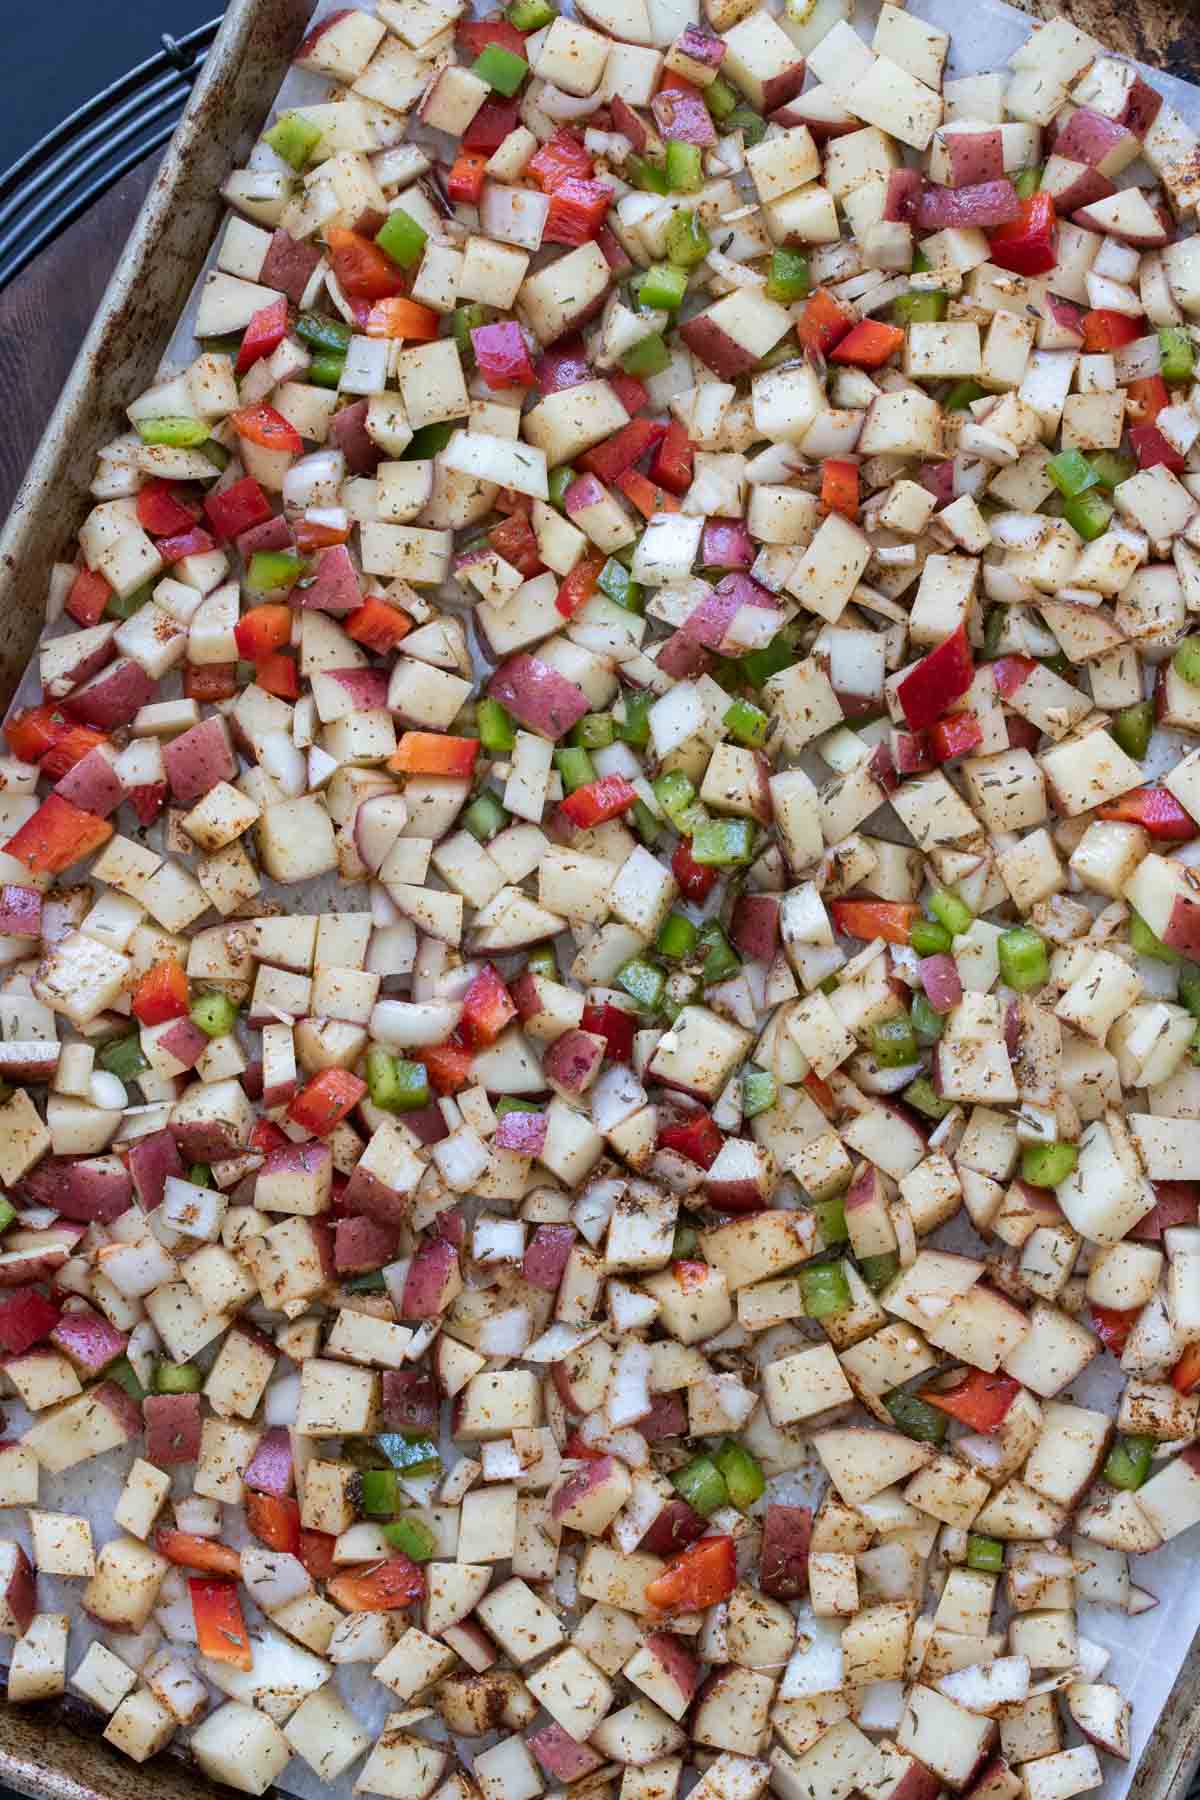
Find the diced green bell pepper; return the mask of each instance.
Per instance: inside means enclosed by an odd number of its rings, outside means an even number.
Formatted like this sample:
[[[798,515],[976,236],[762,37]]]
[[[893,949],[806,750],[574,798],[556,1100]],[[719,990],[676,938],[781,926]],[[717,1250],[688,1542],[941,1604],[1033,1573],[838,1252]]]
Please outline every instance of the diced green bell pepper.
[[[895,1391],[884,1396],[884,1404],[898,1430],[915,1441],[937,1445],[944,1441],[948,1427],[948,1419],[945,1413],[934,1407],[913,1392]]]
[[[1158,335],[1160,358],[1160,374],[1167,385],[1178,385],[1192,381],[1195,365],[1195,349],[1188,331],[1179,325],[1159,328]]]
[[[481,698],[476,705],[476,723],[482,748],[492,757],[504,755],[515,747],[515,723],[501,702],[489,698]]]
[[[730,1501],[724,1477],[713,1459],[705,1454],[694,1458],[671,1476],[672,1483],[683,1499],[701,1516],[706,1518]]]
[[[723,727],[735,741],[748,747],[759,748],[765,743],[771,720],[767,713],[752,703],[742,699],[735,699],[723,718]]]
[[[796,250],[781,248],[773,250],[764,291],[766,297],[786,306],[807,297],[811,284],[810,266],[807,256]]]
[[[681,209],[672,215],[667,227],[665,239],[668,258],[670,263],[684,270],[690,270],[700,264],[711,249],[711,238],[698,214],[692,209]]]
[[[288,112],[283,114],[264,135],[264,140],[276,154],[292,168],[298,172],[305,168],[322,137],[320,128],[296,112]]]
[[[935,889],[928,902],[929,910],[950,934],[952,938],[968,931],[973,921],[973,916],[967,906],[958,896],[947,890]]]
[[[921,958],[950,952],[952,942],[951,935],[944,926],[935,921],[920,918],[914,921],[910,929],[909,940],[912,948]]]
[[[705,103],[712,117],[719,122],[728,118],[739,105],[739,97],[737,91],[724,77],[717,75],[711,83],[702,90]]]
[[[125,1084],[136,1081],[137,1077],[148,1069],[149,1065],[141,1050],[139,1033],[135,1031],[110,1042],[101,1048],[96,1059],[101,1069],[116,1076]]]
[[[1062,507],[1062,517],[1086,542],[1094,541],[1107,530],[1113,514],[1113,504],[1097,487],[1064,500]]]
[[[1130,946],[1136,953],[1164,963],[1173,964],[1181,961],[1180,954],[1168,946],[1158,937],[1140,914],[1131,908],[1130,912],[1129,931]]]
[[[1046,471],[1064,497],[1072,498],[1098,484],[1098,477],[1093,466],[1077,447],[1068,447],[1049,457],[1046,464]]]
[[[1147,1479],[1150,1469],[1154,1445],[1154,1440],[1148,1436],[1135,1435],[1119,1437],[1109,1452],[1102,1469],[1103,1479],[1117,1489],[1132,1491],[1141,1487]]]
[[[727,1437],[715,1453],[713,1460],[725,1482],[729,1500],[740,1512],[746,1512],[765,1493],[765,1477],[757,1459],[734,1439]]]
[[[431,1527],[416,1514],[405,1514],[382,1525],[382,1534],[388,1543],[417,1563],[427,1562],[437,1554],[437,1540]]]
[[[969,1569],[985,1573],[1001,1573],[1004,1566],[1004,1546],[1002,1541],[982,1534],[970,1533],[967,1540],[966,1565]]]
[[[305,569],[304,559],[293,553],[281,551],[260,551],[252,553],[244,585],[250,593],[261,594],[288,590],[299,580]]]
[[[529,72],[529,64],[520,56],[498,44],[493,43],[486,46],[472,65],[472,72],[496,91],[511,99],[518,91]]]
[[[747,865],[755,859],[755,825],[750,819],[724,817],[706,820],[692,835],[691,856],[696,863],[706,866],[722,867]]]
[[[700,146],[671,139],[666,145],[665,165],[669,191],[674,192],[690,193],[699,191],[703,183],[702,156]]]
[[[937,1094],[929,1078],[923,1074],[915,1078],[903,1091],[902,1097],[906,1103],[925,1116],[937,1122],[943,1119],[953,1110],[953,1102],[946,1100]]]
[[[650,378],[661,373],[670,365],[671,353],[661,333],[653,332],[629,348],[619,359],[623,372],[638,379]]]
[[[204,1374],[195,1364],[188,1362],[181,1363],[163,1360],[156,1362],[153,1374],[153,1389],[156,1394],[164,1395],[200,1392],[204,1382]]]
[[[880,1292],[894,1279],[899,1270],[899,1258],[897,1252],[888,1252],[859,1259],[859,1268],[864,1282],[874,1292]]]
[[[1017,992],[1025,993],[1044,986],[1049,977],[1049,959],[1045,942],[1037,932],[1025,925],[1005,931],[998,940],[997,947],[1001,980]]]
[[[213,990],[208,990],[193,997],[188,1008],[193,1023],[208,1036],[214,1038],[227,1035],[233,1030],[237,1015],[237,1006],[229,995]]]
[[[392,210],[373,240],[395,264],[405,269],[413,268],[421,261],[427,240],[427,232],[413,216],[401,207]]]
[[[801,1269],[799,1278],[804,1309],[807,1316],[817,1319],[836,1316],[850,1308],[852,1301],[848,1282],[842,1263],[838,1261],[808,1265]]]
[[[741,1081],[743,1115],[747,1120],[773,1108],[778,1102],[778,1083],[774,1073],[748,1063],[743,1069]]]
[[[848,1241],[848,1230],[846,1222],[844,1196],[838,1195],[811,1202],[811,1209],[817,1222],[823,1244],[828,1247]]]
[[[1012,178],[1013,184],[1020,199],[1027,199],[1037,192],[1041,184],[1042,172],[1041,167],[1031,166],[1016,171]]]
[[[1072,1173],[1077,1161],[1077,1151],[1074,1145],[1056,1142],[1024,1146],[1021,1159],[1021,1178],[1032,1186],[1043,1188],[1056,1187]]]
[[[643,957],[634,957],[619,969],[616,976],[617,985],[633,999],[642,1010],[650,1012],[656,1011],[662,1001],[665,984],[665,974]]]
[[[1112,723],[1112,735],[1120,747],[1135,760],[1141,761],[1146,755],[1154,726],[1154,701],[1147,700],[1126,707],[1116,714]]]
[[[210,427],[204,420],[187,417],[158,417],[138,420],[136,426],[139,436],[145,444],[179,448],[195,448],[205,443],[210,436]]]
[[[509,823],[509,815],[496,795],[487,788],[476,795],[462,815],[463,827],[481,843],[487,843]]]
[[[945,318],[948,306],[948,296],[944,291],[935,289],[922,290],[917,289],[898,296],[892,304],[892,319],[897,326],[906,327],[916,323],[939,322]]]
[[[647,691],[626,691],[622,703],[623,717],[618,717],[614,710],[614,728],[617,741],[639,748],[645,747],[649,741],[648,713],[656,697]]]
[[[697,947],[698,927],[682,913],[672,911],[664,921],[658,932],[656,947],[660,954],[673,961],[686,961]]]
[[[522,33],[531,33],[551,24],[558,15],[556,9],[546,0],[511,0],[505,15],[509,23]]]
[[[740,959],[719,923],[713,919],[700,926],[697,938],[697,948],[704,958],[701,975],[702,980],[706,986],[722,981],[736,973],[741,966]]]
[[[955,382],[948,391],[943,404],[946,411],[966,410],[972,402],[983,397],[986,392],[979,383],[969,378],[964,378]]]
[[[297,336],[312,349],[332,352],[344,355],[348,349],[353,333],[352,328],[343,322],[324,315],[312,313],[301,313],[297,319],[294,328]]]
[[[644,602],[642,585],[633,579],[627,567],[615,557],[610,557],[605,563],[597,579],[597,587],[612,602],[633,614],[641,614]]]
[[[924,992],[916,992],[913,997],[910,1008],[910,1018],[913,1035],[918,1047],[927,1047],[937,1042],[943,1034],[945,1026],[944,1018],[935,1011]]]
[[[871,1043],[872,1055],[880,1068],[901,1068],[918,1060],[918,1048],[910,1021],[905,1015],[900,1014],[875,1023],[871,1028]]]

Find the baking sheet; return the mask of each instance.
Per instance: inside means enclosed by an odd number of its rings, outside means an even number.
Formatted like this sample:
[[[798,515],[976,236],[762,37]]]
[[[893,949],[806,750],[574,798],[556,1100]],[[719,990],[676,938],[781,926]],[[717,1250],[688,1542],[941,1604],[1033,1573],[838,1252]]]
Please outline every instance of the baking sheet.
[[[1080,1607],[1080,1633],[1110,1651],[1108,1675],[1133,1701],[1133,1759],[1127,1768],[1105,1758],[1104,1800],[1123,1800],[1140,1755],[1200,1625],[1200,1585],[1189,1579],[1200,1536],[1199,1527],[1152,1556],[1133,1560],[1134,1581],[1159,1597],[1158,1608],[1137,1618],[1085,1605]],[[999,66],[1029,32],[1030,19],[995,0],[967,0],[971,29],[963,32],[964,0],[912,0],[910,11],[951,33],[951,50],[946,74],[956,76]],[[85,1514],[91,1521],[98,1546],[111,1535],[112,1508],[131,1457],[111,1455],[55,1477],[42,1476],[41,1507]],[[376,1734],[399,1703],[369,1676],[369,1664],[335,1670],[334,1682],[367,1729]],[[78,1611],[79,1583],[46,1576],[38,1578],[41,1609],[66,1611],[73,1619],[68,1669],[73,1671],[96,1630]],[[1084,1404],[1113,1408],[1121,1383],[1112,1361],[1103,1357],[1066,1395]],[[279,1785],[306,1800],[330,1794],[350,1795],[354,1773],[335,1784],[324,1784],[298,1759],[292,1760]],[[1192,124],[1200,124],[1200,90],[1155,69],[1143,69],[1151,81]],[[324,97],[329,85],[321,78],[295,72],[284,83],[276,110]],[[822,1476],[779,1477],[769,1489],[778,1498],[815,1500],[825,1483]],[[188,362],[195,351],[189,324],[194,314],[194,297],[165,353],[165,369]],[[14,1509],[3,1522],[4,1532],[29,1545],[24,1513]],[[9,1435],[16,1435],[29,1422],[18,1403],[6,1404]],[[361,910],[365,895],[360,888],[340,891],[338,909]],[[241,1516],[229,1510],[227,1541],[241,1542]],[[857,23],[868,37],[877,7],[863,5]],[[957,1221],[949,1230],[964,1248],[973,1237],[967,1227]],[[305,893],[305,906],[328,905],[333,894]],[[1173,759],[1174,745],[1159,739],[1153,748],[1166,762]],[[191,1482],[187,1471],[175,1476],[173,1491],[186,1494]],[[38,695],[25,683],[16,703],[25,704]],[[334,0],[323,0],[315,16],[334,10]],[[296,906],[296,890],[284,890],[290,905]]]

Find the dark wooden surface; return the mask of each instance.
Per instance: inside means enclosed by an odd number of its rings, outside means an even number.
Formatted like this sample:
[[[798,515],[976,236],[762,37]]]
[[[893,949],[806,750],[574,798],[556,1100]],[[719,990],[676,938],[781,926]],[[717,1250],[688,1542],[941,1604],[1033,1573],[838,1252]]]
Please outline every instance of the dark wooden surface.
[[[103,199],[0,295],[0,390],[6,398],[10,426],[0,439],[0,519],[6,514],[148,187],[161,154],[156,151]],[[1021,9],[1041,19],[1064,14],[1114,50],[1165,69],[1183,79],[1200,82],[1200,0],[1012,0]]]

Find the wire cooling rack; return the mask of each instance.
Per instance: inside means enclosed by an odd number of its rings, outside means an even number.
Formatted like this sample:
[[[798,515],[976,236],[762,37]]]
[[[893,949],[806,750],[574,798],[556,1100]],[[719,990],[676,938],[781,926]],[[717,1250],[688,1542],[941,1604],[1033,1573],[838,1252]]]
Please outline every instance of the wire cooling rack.
[[[0,289],[10,282],[49,242],[83,214],[109,188],[152,151],[166,144],[175,129],[192,81],[216,35],[221,19],[215,18],[178,38],[164,32],[161,49],[101,91],[61,122],[0,175]]]

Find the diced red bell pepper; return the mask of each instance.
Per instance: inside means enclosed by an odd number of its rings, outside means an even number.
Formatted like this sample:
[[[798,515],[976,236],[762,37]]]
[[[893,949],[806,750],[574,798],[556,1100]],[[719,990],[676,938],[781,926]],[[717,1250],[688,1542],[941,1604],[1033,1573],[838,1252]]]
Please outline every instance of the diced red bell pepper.
[[[972,1367],[954,1388],[946,1390],[931,1389],[922,1391],[920,1397],[929,1404],[946,1413],[974,1431],[991,1434],[998,1429],[1021,1388],[1021,1382],[1000,1372],[990,1373]]]
[[[578,138],[568,131],[560,129],[552,139],[538,150],[527,165],[527,172],[545,193],[551,194],[566,180],[590,180],[595,172],[592,158]]]
[[[904,347],[905,335],[901,328],[880,321],[868,319],[855,324],[829,353],[829,361],[867,369],[879,368]]]
[[[1021,275],[1034,276],[1049,273],[1057,264],[1057,222],[1053,196],[1045,190],[1040,190],[1021,201],[1019,217],[988,232],[991,260],[997,265]]]
[[[412,621],[402,610],[375,596],[369,596],[362,606],[346,618],[343,627],[352,639],[378,654],[387,654],[412,630]]]
[[[665,439],[669,427],[665,421],[634,418],[609,439],[587,451],[579,459],[579,465],[606,483],[613,482]]]
[[[1200,827],[1167,789],[1156,786],[1147,786],[1130,792],[1096,810],[1098,818],[1139,825],[1154,839],[1182,842],[1195,838]]]
[[[1134,341],[1141,333],[1141,322],[1128,315],[1105,309],[1093,309],[1082,316],[1083,348],[1087,354],[1101,354],[1117,350]]]
[[[672,872],[684,898],[697,903],[706,899],[718,879],[718,870],[710,865],[702,865],[696,862],[691,852],[690,839],[681,839],[672,857]]]
[[[235,1582],[194,1579],[188,1583],[196,1631],[197,1646],[201,1653],[212,1660],[247,1671],[253,1668],[253,1653]]]
[[[519,125],[519,109],[516,101],[493,97],[484,101],[460,140],[463,151],[482,152],[489,158]]]
[[[726,1600],[733,1592],[737,1581],[736,1549],[731,1535],[703,1537],[671,1560],[659,1576],[646,1585],[645,1601],[659,1612],[670,1613],[699,1611]]]
[[[584,1032],[604,1038],[607,1046],[606,1055],[612,1062],[631,1063],[637,1022],[635,1015],[609,1002],[585,1005],[581,1019],[581,1028]]]
[[[83,567],[75,577],[65,603],[65,610],[82,627],[92,627],[100,622],[113,591],[103,574]]]
[[[300,1535],[300,1546],[297,1554],[306,1570],[314,1580],[327,1581],[336,1567],[334,1556],[337,1540],[335,1535],[312,1529],[302,1528]]]
[[[212,1539],[176,1529],[162,1528],[156,1533],[155,1546],[159,1553],[175,1565],[192,1569],[209,1574],[237,1579],[241,1572],[240,1555],[237,1551]]]
[[[649,394],[645,384],[635,377],[616,369],[607,375],[608,383],[627,412],[632,417],[642,410],[647,403]],[[597,240],[603,236],[607,228],[603,226]]]
[[[181,964],[173,958],[165,958],[152,966],[141,978],[134,991],[131,1004],[134,1016],[143,1026],[153,1026],[188,1014],[189,992],[187,975]]]
[[[808,298],[796,330],[797,337],[804,348],[813,353],[827,356],[851,330],[855,323],[854,316],[823,288],[817,288]]]
[[[517,1015],[517,1009],[506,985],[493,965],[487,962],[472,979],[465,993],[459,1027],[460,1034],[472,1050],[493,1044]]]
[[[489,545],[498,555],[511,564],[527,579],[541,572],[543,568],[536,539],[527,515],[523,513],[516,513],[491,528],[487,535]]]
[[[1183,1394],[1190,1394],[1200,1387],[1200,1340],[1187,1345],[1171,1373],[1172,1384],[1177,1391]],[[1131,1317],[1137,1317],[1136,1310]]]
[[[207,554],[215,548],[214,540],[206,530],[198,526],[194,526],[189,530],[170,537],[164,537],[157,540],[156,548],[164,563],[171,566],[189,556]]]
[[[473,329],[470,334],[478,369],[488,387],[494,390],[532,387],[535,382],[535,371],[521,327],[515,320],[492,322]]]
[[[802,1084],[823,1112],[831,1119],[836,1116],[837,1108],[834,1094],[827,1082],[817,1075],[815,1071],[809,1070],[802,1080]]]
[[[826,513],[837,513],[852,521],[857,519],[860,505],[860,488],[859,465],[848,460],[828,458],[823,462],[820,500],[822,508]]]
[[[550,205],[543,232],[543,243],[576,246],[594,240],[614,199],[614,189],[605,182],[565,177],[551,190]]]
[[[494,14],[485,18],[460,20],[456,27],[456,45],[463,54],[473,62],[486,48],[493,43],[525,60],[527,44],[525,36],[501,14]]]
[[[471,777],[480,746],[480,740],[431,732],[405,731],[401,736],[397,749],[389,760],[388,767],[395,772],[412,775],[455,777]]]
[[[604,566],[604,557],[585,557],[565,576],[559,587],[556,598],[556,608],[566,618],[573,616],[596,592],[598,577]]]
[[[427,1047],[416,1052],[415,1058],[424,1064],[432,1087],[440,1095],[453,1094],[465,1087],[471,1079],[474,1053],[459,1041],[451,1040],[442,1045]]]
[[[658,1146],[671,1149],[707,1170],[712,1166],[724,1145],[724,1137],[709,1113],[701,1111],[662,1126],[658,1133]]]
[[[829,904],[829,912],[834,928],[845,935],[866,941],[881,939],[892,944],[907,945],[912,925],[922,912],[918,904],[890,901],[834,899]]]
[[[1173,473],[1179,473],[1186,468],[1186,459],[1174,449],[1156,425],[1152,424],[1133,425],[1129,431],[1130,445],[1137,459],[1139,468],[1143,470],[1161,466]]]
[[[272,1550],[298,1556],[301,1545],[300,1508],[294,1499],[260,1492],[247,1487],[242,1494],[247,1526],[253,1536]]]
[[[349,1071],[341,1068],[328,1068],[313,1077],[288,1105],[288,1118],[320,1137],[327,1135],[359,1104],[367,1092],[366,1083]]]
[[[650,469],[650,479],[678,496],[686,495],[693,481],[693,450],[685,428],[678,421],[672,420],[668,424],[666,434],[656,450]]]
[[[155,478],[138,491],[136,502],[138,522],[146,532],[157,538],[171,536],[189,531],[197,520],[199,509],[184,503],[178,484]]]
[[[255,683],[266,692],[286,700],[298,700],[300,693],[300,683],[298,666],[294,657],[284,652],[276,652],[264,658],[255,667]]]
[[[1141,1308],[1117,1309],[1091,1305],[1090,1312],[1093,1328],[1103,1344],[1114,1356],[1121,1357],[1140,1313]]]
[[[303,442],[295,427],[268,403],[239,409],[230,415],[229,421],[238,436],[265,449],[299,455],[303,449]]]
[[[489,159],[488,153],[475,149],[463,149],[457,154],[446,179],[447,196],[457,204],[478,205],[486,178],[486,166]]]
[[[561,811],[576,826],[587,829],[621,816],[633,806],[638,798],[637,791],[627,779],[618,775],[603,776],[577,789],[562,801]]]
[[[113,826],[56,793],[51,793],[41,804],[38,809],[3,846],[4,850],[35,873],[58,874],[99,849],[113,834]]]
[[[420,1566],[398,1551],[384,1561],[347,1570],[326,1582],[327,1596],[348,1612],[376,1612],[393,1610],[423,1599],[426,1591],[425,1578]]]
[[[1010,699],[1036,670],[1039,666],[1035,659],[1021,655],[1015,654],[999,658],[991,664],[992,677],[996,692],[1003,699]]]
[[[898,694],[908,725],[915,730],[922,730],[931,726],[966,693],[974,677],[974,665],[965,626],[961,623],[953,634],[916,664],[899,685]]]
[[[230,539],[273,516],[270,501],[258,482],[248,475],[219,492],[207,494],[204,501],[205,510],[216,536],[224,541]]]
[[[287,330],[288,317],[286,296],[281,295],[278,299],[265,306],[253,315],[244,333],[235,364],[235,372],[240,378],[261,358],[271,355],[283,340]]]
[[[342,226],[328,226],[324,233],[334,273],[340,288],[349,297],[373,301],[400,295],[404,292],[404,274],[386,253],[369,238]]]
[[[73,723],[56,707],[42,704],[14,716],[4,728],[10,752],[21,761],[40,764],[42,772],[51,780],[59,780],[92,749],[108,742],[106,735],[92,727]]]
[[[656,485],[646,476],[636,469],[627,469],[618,478],[615,485],[646,519],[665,512],[671,513],[680,511],[681,502],[675,495]]]
[[[1136,427],[1153,425],[1160,412],[1170,404],[1170,394],[1162,375],[1153,375],[1134,379],[1125,384],[1125,389],[1129,414]]]
[[[186,663],[183,669],[183,693],[185,698],[192,699],[202,704],[213,704],[233,698],[237,690],[237,663],[203,664]]]
[[[271,1121],[261,1118],[256,1120],[250,1138],[249,1149],[256,1153],[266,1155],[277,1149],[286,1147],[290,1142],[285,1133]]]
[[[292,623],[292,610],[284,603],[268,603],[253,608],[240,618],[234,629],[235,640],[240,657],[244,660],[257,663],[290,643]]]
[[[439,336],[438,313],[402,295],[379,299],[371,306],[361,328],[367,336],[392,340],[407,340],[415,342],[431,342]]]
[[[936,760],[943,763],[971,753],[983,742],[983,732],[979,720],[973,712],[963,711],[948,715],[936,722],[930,731],[930,738]]]

